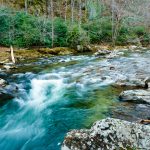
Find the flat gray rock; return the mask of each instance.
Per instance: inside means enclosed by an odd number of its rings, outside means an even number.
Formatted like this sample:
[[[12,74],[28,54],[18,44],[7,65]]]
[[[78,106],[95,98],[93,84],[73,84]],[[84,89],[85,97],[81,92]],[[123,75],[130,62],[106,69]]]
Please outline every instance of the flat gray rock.
[[[150,148],[150,126],[143,125],[135,123],[133,123],[117,119],[109,118],[96,122],[91,129],[87,130],[73,130],[67,134],[61,148],[63,150],[107,150],[126,149],[136,149],[149,150]]]
[[[125,101],[130,101],[138,103],[146,103],[150,104],[150,90],[128,90],[123,92],[122,92],[119,97],[120,97],[120,100]]]

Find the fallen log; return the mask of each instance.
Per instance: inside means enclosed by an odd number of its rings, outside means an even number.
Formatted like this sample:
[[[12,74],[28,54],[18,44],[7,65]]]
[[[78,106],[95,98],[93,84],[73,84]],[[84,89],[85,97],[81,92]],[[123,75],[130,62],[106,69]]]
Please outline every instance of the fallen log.
[[[142,124],[148,123],[146,124],[150,124],[150,120],[145,120],[143,119],[138,122]]]
[[[10,47],[11,55],[11,59],[14,64],[15,64],[15,60],[14,53],[12,45]]]

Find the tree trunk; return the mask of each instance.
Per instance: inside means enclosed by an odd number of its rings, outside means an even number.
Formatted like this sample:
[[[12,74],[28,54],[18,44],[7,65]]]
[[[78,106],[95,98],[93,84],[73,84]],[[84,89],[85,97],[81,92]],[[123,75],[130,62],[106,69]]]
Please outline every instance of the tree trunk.
[[[28,0],[23,1],[25,2],[25,12],[28,13]]]
[[[68,9],[67,4],[67,0],[65,0],[65,14],[64,19],[65,17],[65,23],[67,20],[67,11]]]
[[[81,27],[82,15],[82,4],[81,0],[79,0],[79,20],[78,22],[79,26],[79,30]]]
[[[115,46],[115,41],[116,43],[115,36],[115,14],[114,10],[115,4],[114,0],[112,0],[112,45]]]
[[[50,15],[50,0],[46,0],[46,17],[48,18]]]
[[[74,19],[74,0],[71,0],[71,21],[73,25]]]
[[[51,37],[52,35],[52,45],[50,46],[54,47],[54,11],[53,4],[53,0],[51,0],[51,16],[52,26],[52,30],[51,33],[52,31]]]

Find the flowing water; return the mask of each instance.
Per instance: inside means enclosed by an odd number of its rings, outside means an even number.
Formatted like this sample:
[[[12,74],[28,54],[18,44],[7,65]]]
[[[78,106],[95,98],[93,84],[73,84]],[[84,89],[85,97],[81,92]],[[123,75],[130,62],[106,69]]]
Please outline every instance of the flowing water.
[[[136,74],[134,69],[130,70],[128,64],[132,64],[135,69],[136,68],[135,63],[140,63],[138,57],[141,57],[141,54],[133,55],[132,54],[128,57],[122,57],[109,60],[88,55],[72,56],[56,57],[37,60],[39,61],[25,63],[24,65],[20,65],[18,69],[12,72],[8,72],[7,74],[1,74],[2,78],[7,78],[8,82],[17,86],[19,90],[16,94],[15,98],[6,102],[6,103],[0,106],[0,150],[55,150],[60,149],[64,136],[69,130],[73,129],[88,128],[97,120],[107,117],[111,115],[111,109],[116,107],[118,104],[118,96],[122,89],[115,88],[110,85],[114,83],[119,79],[125,79],[130,73],[132,77]],[[148,52],[143,58],[143,62],[148,59]],[[117,69],[114,70],[109,70],[112,65]],[[144,64],[139,64],[137,65],[141,66]],[[128,71],[128,75],[124,73]],[[145,61],[145,65],[148,65]]]

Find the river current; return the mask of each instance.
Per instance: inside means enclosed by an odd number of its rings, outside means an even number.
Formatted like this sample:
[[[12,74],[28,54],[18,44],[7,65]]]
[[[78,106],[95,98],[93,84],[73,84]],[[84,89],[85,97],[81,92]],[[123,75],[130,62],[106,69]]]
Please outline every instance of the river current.
[[[0,77],[6,78],[9,84],[13,84],[19,88],[14,99],[9,100],[2,105],[0,105],[0,150],[56,150],[60,148],[65,135],[69,130],[74,129],[89,128],[96,121],[100,119],[112,116],[112,110],[116,108],[120,102],[119,103],[118,96],[123,89],[112,86],[117,80],[124,80],[127,78],[134,78],[143,71],[144,71],[145,76],[150,73],[150,69],[144,70],[143,66],[147,67],[150,66],[149,57],[150,59],[150,54],[148,50],[147,53],[137,53],[125,54],[119,57],[111,59],[99,58],[91,55],[69,56],[62,56],[40,59],[33,62],[28,62],[18,65],[18,69],[5,73],[1,73]]]

